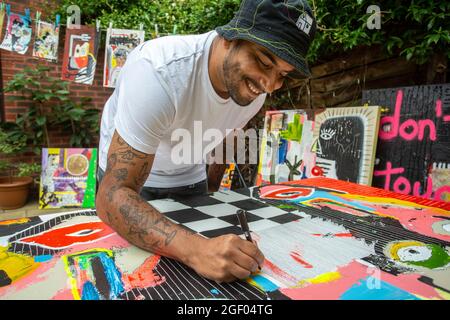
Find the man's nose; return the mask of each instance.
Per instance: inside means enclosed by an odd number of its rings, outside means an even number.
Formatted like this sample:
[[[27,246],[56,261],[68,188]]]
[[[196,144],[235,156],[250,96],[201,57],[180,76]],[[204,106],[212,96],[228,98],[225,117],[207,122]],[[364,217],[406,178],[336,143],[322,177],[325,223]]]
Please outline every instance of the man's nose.
[[[263,79],[263,83],[261,83],[265,92],[270,94],[279,89],[283,84],[283,78],[280,78],[277,74],[273,73],[270,76]]]

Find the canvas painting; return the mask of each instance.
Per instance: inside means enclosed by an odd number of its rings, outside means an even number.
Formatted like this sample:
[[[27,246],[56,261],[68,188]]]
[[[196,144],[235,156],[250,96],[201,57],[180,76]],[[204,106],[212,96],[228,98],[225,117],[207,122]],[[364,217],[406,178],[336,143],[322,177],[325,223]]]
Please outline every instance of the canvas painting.
[[[39,204],[41,209],[45,209],[65,207],[74,207],[91,208],[95,207],[96,179],[97,155],[97,149],[91,148],[44,148],[42,152],[42,170],[41,174]]]
[[[63,299],[102,300],[113,299],[130,300],[153,299],[157,300],[206,299],[270,300],[279,299],[372,299],[450,299],[450,228],[450,204],[433,201],[326,178],[316,178],[231,191],[219,191],[211,195],[152,200],[150,204],[172,221],[206,237],[232,233],[243,236],[236,214],[237,208],[246,210],[252,236],[266,257],[261,271],[242,281],[219,283],[203,278],[182,263],[144,251],[128,243],[98,218],[94,210],[82,210],[0,222],[0,299]]]
[[[0,38],[2,35],[3,29],[3,25],[5,13],[4,9],[2,4],[0,4]]]
[[[41,21],[36,22],[35,40],[33,50],[33,56],[39,58],[47,60],[54,62],[57,62],[58,56],[59,32],[59,25],[57,25]]]
[[[375,151],[377,140],[380,115],[380,107],[376,106],[368,106],[364,107],[328,108],[315,114],[314,141],[314,150],[316,154],[316,166],[320,169],[322,176],[367,185],[371,185],[375,156]]]
[[[24,54],[27,52],[30,41],[32,35],[31,20],[28,9],[26,15],[22,15],[15,13],[10,12],[7,16],[7,22],[5,31],[5,35],[3,41],[0,46],[0,48],[6,50],[15,52],[20,54]]]
[[[120,72],[126,61],[128,54],[136,47],[144,41],[145,32],[137,30],[111,29],[108,29],[106,38],[105,59],[103,85],[106,87],[115,88]]]
[[[435,200],[450,202],[450,84],[442,84],[440,85],[431,85],[369,90],[363,91],[363,102],[381,105],[387,110],[381,116],[374,172],[373,186],[405,194],[413,195]]]
[[[100,40],[99,34],[94,27],[84,26],[80,26],[79,30],[78,28],[67,29],[66,31],[64,55],[62,67],[62,80],[72,81],[76,83],[91,85],[94,79],[97,62],[98,41]]]
[[[314,124],[302,110],[286,110],[284,111],[270,111],[266,112],[264,127],[260,148],[260,157],[256,181],[256,185],[288,181],[297,180],[311,176],[311,172],[314,166],[314,162],[315,156],[312,151],[313,133]]]

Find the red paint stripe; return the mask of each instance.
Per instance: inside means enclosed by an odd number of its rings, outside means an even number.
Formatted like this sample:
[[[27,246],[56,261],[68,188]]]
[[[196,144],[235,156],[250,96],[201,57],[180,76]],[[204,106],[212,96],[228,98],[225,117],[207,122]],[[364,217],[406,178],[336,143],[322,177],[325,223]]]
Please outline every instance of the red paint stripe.
[[[301,260],[301,256],[296,252],[291,252],[290,255],[293,259],[302,265],[306,268],[312,268],[313,266],[302,259]]]

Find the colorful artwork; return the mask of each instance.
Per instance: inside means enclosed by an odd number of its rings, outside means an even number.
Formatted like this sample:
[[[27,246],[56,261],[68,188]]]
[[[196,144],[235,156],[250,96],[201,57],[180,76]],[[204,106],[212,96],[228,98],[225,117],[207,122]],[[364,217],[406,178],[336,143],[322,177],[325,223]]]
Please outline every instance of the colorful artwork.
[[[31,38],[32,32],[31,23],[31,19],[29,9],[27,9],[25,15],[16,14],[9,11],[9,5],[7,5],[7,15],[8,19],[5,31],[5,36],[0,48],[6,50],[16,52],[20,54],[24,54],[27,52],[28,48]]]
[[[375,152],[380,114],[380,107],[374,106],[363,107],[329,108],[315,114],[314,144],[313,148],[317,155],[315,164],[321,171],[321,176],[367,185],[371,185],[375,156]]]
[[[449,256],[450,232],[450,205],[325,178],[314,178],[283,184],[258,187],[238,191],[220,191],[212,195],[153,200],[149,203],[170,219],[206,237],[212,237],[227,233],[242,234],[235,211],[240,208],[247,210],[250,230],[267,258],[261,271],[244,281],[222,284],[199,277],[194,271],[174,260],[149,253],[131,245],[98,219],[94,210],[87,210],[0,222],[0,299],[121,299],[128,300],[151,299],[223,299],[257,300],[262,299],[450,299],[450,260]]]
[[[315,161],[315,156],[312,152],[313,132],[314,122],[308,119],[307,114],[301,110],[288,110],[286,111],[270,111],[266,112],[264,127],[260,149],[260,159],[256,181],[256,185],[296,180],[309,177],[311,176]]]
[[[87,148],[70,148],[66,149],[52,148],[44,148],[42,152],[42,169],[40,185],[40,194],[39,201],[41,209],[67,207],[74,207],[91,208],[95,207],[96,179],[97,155],[97,149]]]
[[[224,191],[230,190],[231,188],[232,183],[235,171],[236,165],[235,163],[230,163],[226,165],[226,168],[220,184],[219,190]]]
[[[258,244],[267,258],[259,282],[270,283],[273,289],[292,299],[450,299],[450,204],[423,199],[327,178],[314,178],[283,184],[263,186],[252,191],[254,196],[275,206],[301,215],[302,219],[256,233]]]
[[[435,200],[450,202],[450,83],[440,85],[433,85],[363,91],[363,102],[381,105],[387,109],[381,118],[374,174],[373,186],[405,194],[409,194]]]
[[[3,27],[4,15],[5,17],[4,3],[2,3],[4,2],[0,3],[0,38],[2,35]]]
[[[95,28],[87,26],[79,26],[79,28],[70,28],[66,30],[65,46],[62,70],[62,80],[72,81],[76,83],[91,85],[94,79],[97,62],[98,43],[100,39],[99,32],[97,32]]]
[[[136,47],[144,41],[145,32],[137,30],[108,29],[106,40],[104,73],[103,84],[106,87],[114,88],[118,79],[120,72],[126,61],[128,54]]]
[[[58,56],[59,30],[59,24],[53,24],[41,21],[37,21],[36,25],[36,29],[35,40],[33,50],[33,56],[39,58],[48,60],[53,62],[57,62]]]

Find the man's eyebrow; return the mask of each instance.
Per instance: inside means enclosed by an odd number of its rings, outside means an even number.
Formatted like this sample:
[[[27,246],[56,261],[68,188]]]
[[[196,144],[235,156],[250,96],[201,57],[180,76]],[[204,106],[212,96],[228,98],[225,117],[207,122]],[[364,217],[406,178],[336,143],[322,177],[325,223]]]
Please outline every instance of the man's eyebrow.
[[[260,52],[269,59],[270,59],[272,63],[276,66],[278,66],[278,65],[274,57],[270,52],[263,48],[259,49]],[[291,69],[293,70],[286,71],[284,72],[289,73],[295,70],[295,68]]]

